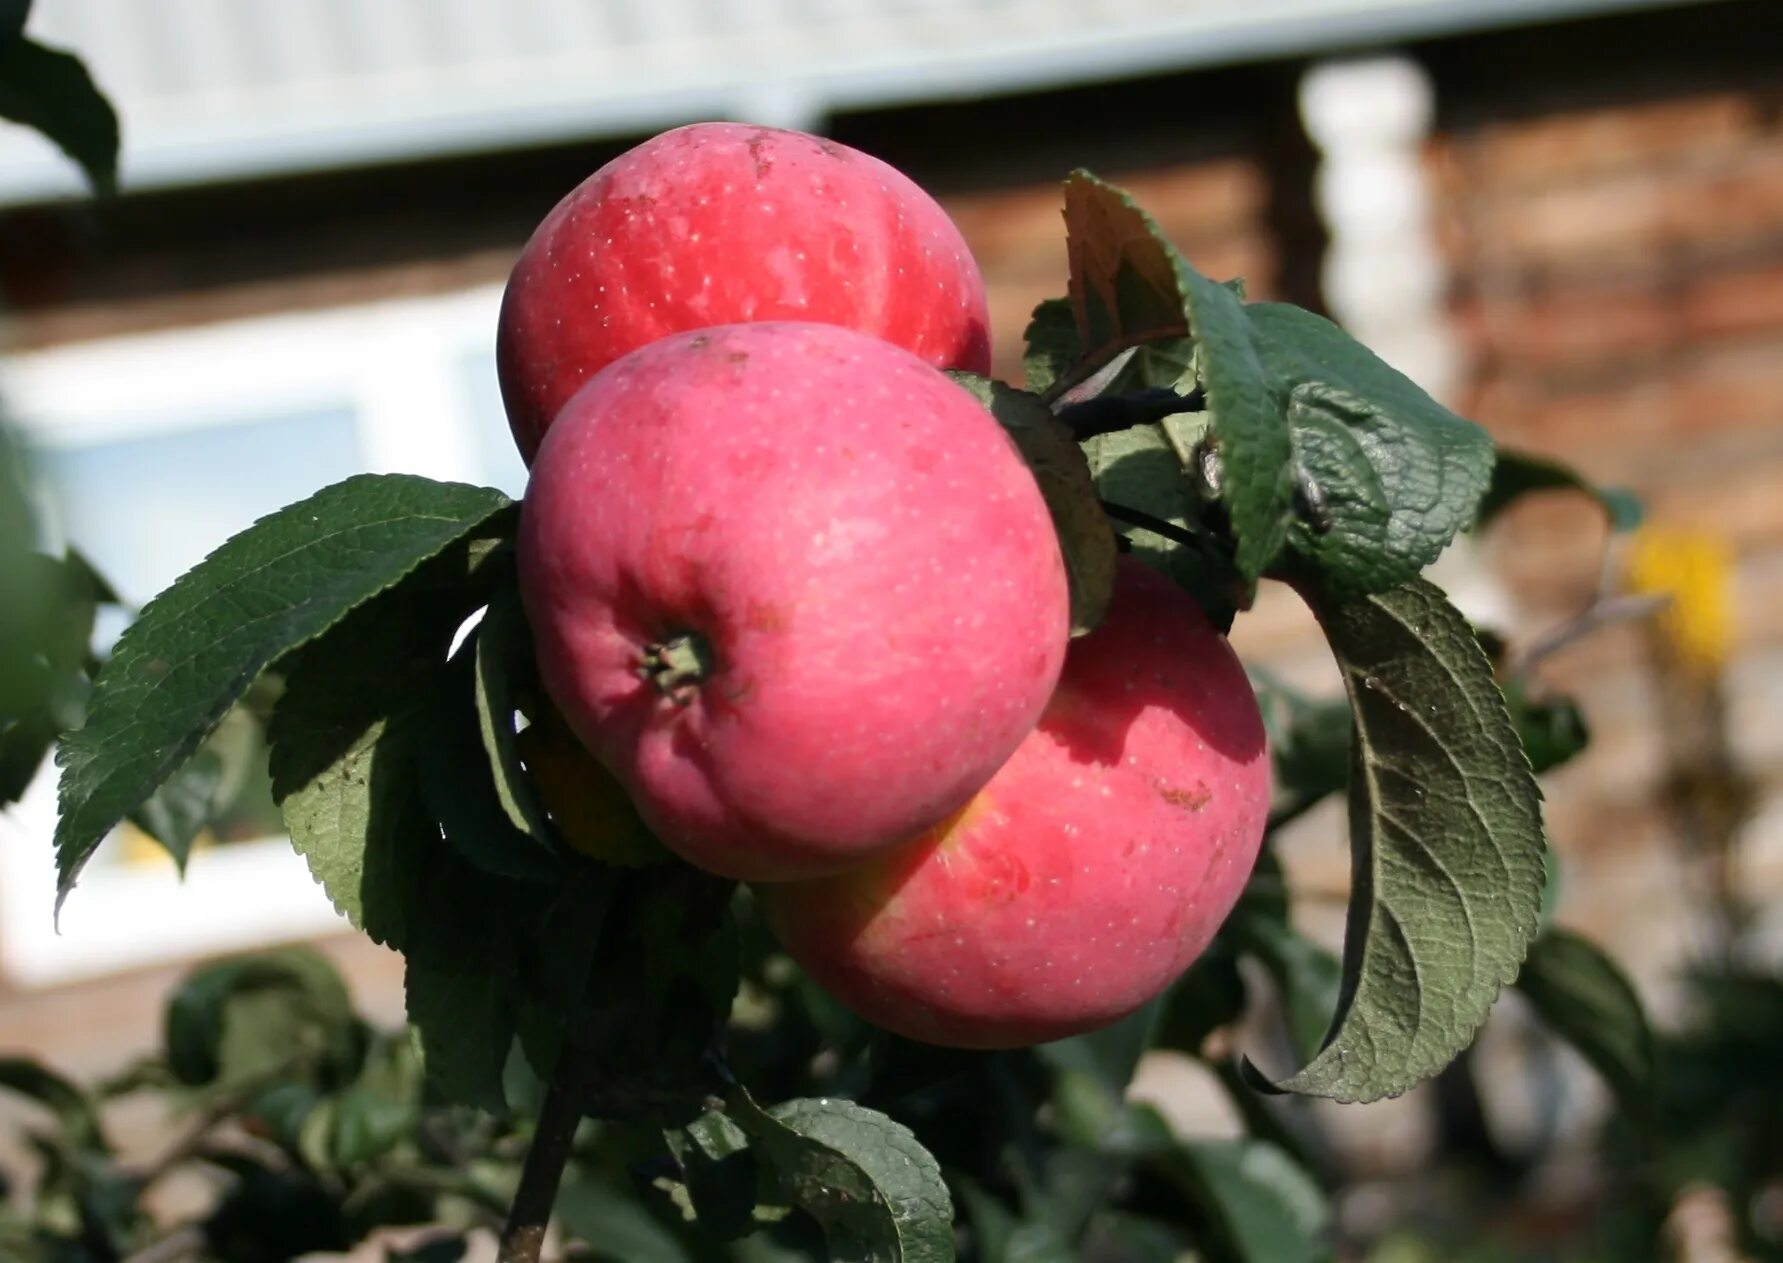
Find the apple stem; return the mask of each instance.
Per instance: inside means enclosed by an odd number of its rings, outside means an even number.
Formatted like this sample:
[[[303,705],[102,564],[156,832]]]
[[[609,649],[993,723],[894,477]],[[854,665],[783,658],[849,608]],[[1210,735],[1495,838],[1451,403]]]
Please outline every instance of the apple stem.
[[[710,642],[698,632],[686,631],[651,646],[646,650],[639,674],[651,682],[664,695],[682,704],[687,702],[686,692],[712,675],[716,665]]]

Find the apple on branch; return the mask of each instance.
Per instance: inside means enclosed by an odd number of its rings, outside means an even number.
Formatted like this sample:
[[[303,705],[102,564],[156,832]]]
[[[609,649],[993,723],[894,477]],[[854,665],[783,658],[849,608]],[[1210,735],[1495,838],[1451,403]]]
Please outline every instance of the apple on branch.
[[[1058,688],[1035,730],[973,801],[923,837],[859,867],[822,879],[756,887],[768,923],[792,958],[836,997],[874,1024],[919,1041],[969,1048],[1005,1048],[1050,1041],[1112,1023],[1157,995],[1203,951],[1236,902],[1257,859],[1268,811],[1271,777],[1259,707],[1238,659],[1189,595],[1132,559],[1122,559],[1113,603],[1102,625],[1070,647]]]
[[[900,171],[862,152],[806,133],[733,123],[702,123],[665,132],[615,158],[574,189],[550,212],[527,243],[506,287],[498,326],[497,363],[504,404],[517,445],[529,464],[552,419],[577,389],[608,363],[667,334],[752,320],[806,320],[843,325],[899,345],[934,367],[988,373],[990,357],[985,292],[978,269],[956,227],[937,203]]]
[[[838,870],[936,825],[978,792],[1032,729],[1056,683],[1070,629],[1066,577],[1054,528],[1037,483],[1003,429],[969,393],[906,350],[833,324],[764,322],[708,329],[661,339],[604,369],[560,412],[535,461],[518,538],[519,579],[545,685],[578,737],[626,786],[647,823],[682,857],[717,874],[751,880],[801,878]]]

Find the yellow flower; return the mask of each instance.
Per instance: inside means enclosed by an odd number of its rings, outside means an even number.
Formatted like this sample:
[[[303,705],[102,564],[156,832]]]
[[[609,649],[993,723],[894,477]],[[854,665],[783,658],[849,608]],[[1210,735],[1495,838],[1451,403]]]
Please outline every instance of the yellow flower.
[[[1659,628],[1679,661],[1692,668],[1709,672],[1719,670],[1728,659],[1732,640],[1731,582],[1732,560],[1726,541],[1718,534],[1650,524],[1633,535],[1627,555],[1627,580],[1634,592],[1668,596],[1672,599],[1659,618]]]

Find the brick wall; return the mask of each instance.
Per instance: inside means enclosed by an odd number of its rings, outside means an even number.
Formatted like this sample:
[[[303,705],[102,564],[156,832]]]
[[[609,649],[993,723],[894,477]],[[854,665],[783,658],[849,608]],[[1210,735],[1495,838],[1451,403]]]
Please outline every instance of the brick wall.
[[[1783,888],[1783,580],[1783,54],[1773,8],[1740,4],[1690,7],[1648,18],[1506,37],[1429,56],[1443,116],[1427,160],[1452,287],[1452,319],[1470,366],[1457,407],[1489,426],[1501,442],[1565,459],[1601,482],[1626,485],[1643,495],[1655,524],[1713,531],[1732,549],[1734,635],[1723,688],[1734,769],[1755,797],[1731,879],[1755,902],[1775,905]],[[1682,722],[1676,685],[1658,670],[1650,639],[1633,629],[1605,634],[1554,658],[1545,675],[1581,698],[1599,740],[1550,786],[1550,825],[1567,863],[1565,916],[1608,941],[1662,1000],[1662,979],[1686,956],[1707,949],[1714,932],[1698,917],[1714,874],[1701,849],[1711,840],[1676,810],[1674,779],[1701,753],[1676,739]],[[1603,534],[1591,507],[1559,496],[1517,511],[1489,543],[1489,557],[1518,603],[1525,631],[1566,617],[1587,599],[1598,576]],[[1779,916],[1759,910],[1776,944]]]

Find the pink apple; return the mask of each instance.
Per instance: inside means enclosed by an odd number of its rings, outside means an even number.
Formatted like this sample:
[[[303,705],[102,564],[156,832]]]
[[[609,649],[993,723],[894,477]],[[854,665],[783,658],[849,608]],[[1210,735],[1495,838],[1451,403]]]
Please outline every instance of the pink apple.
[[[606,368],[564,407],[537,455],[519,529],[519,576],[545,684],[578,737],[619,777],[662,840],[694,864],[730,877],[782,880],[834,871],[930,828],[978,791],[1033,727],[1057,679],[1068,635],[1067,582],[1053,526],[1035,480],[998,424],[967,392],[905,350],[836,325],[770,322],[713,328],[659,340]]]
[[[1124,559],[1106,621],[1069,650],[1059,687],[1034,733],[964,810],[920,839],[864,865],[825,879],[757,888],[766,916],[786,950],[813,978],[866,1019],[913,1039],[974,1049],[1023,1046],[1087,1031],[1121,1018],[1160,992],[1196,958],[1232,909],[1255,862],[1268,810],[1270,771],[1258,706],[1237,658],[1190,597],[1151,570]]]
[[[503,398],[517,444],[529,463],[555,413],[601,367],[666,334],[729,323],[772,320],[807,320],[844,325],[898,344],[935,367],[989,372],[986,297],[979,271],[956,227],[935,201],[896,169],[864,153],[805,133],[731,123],[703,123],[663,133],[610,161],[565,197],[535,231],[512,272],[499,321],[497,356]]]

